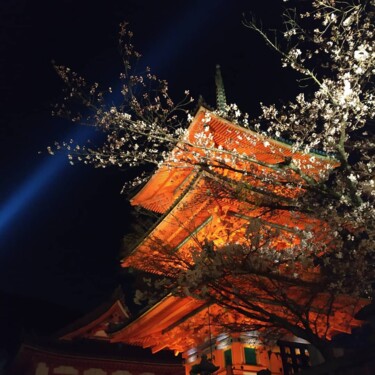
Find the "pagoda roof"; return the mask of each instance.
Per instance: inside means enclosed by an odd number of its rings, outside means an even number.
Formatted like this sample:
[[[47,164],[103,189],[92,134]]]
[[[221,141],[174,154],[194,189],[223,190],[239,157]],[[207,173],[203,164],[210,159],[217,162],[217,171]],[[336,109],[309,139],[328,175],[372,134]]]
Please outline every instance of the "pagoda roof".
[[[316,239],[320,239],[322,235],[326,236],[325,227],[321,222],[316,219],[284,210],[279,213],[275,210],[271,213],[256,204],[240,202],[225,196],[216,196],[211,197],[206,193],[210,188],[210,177],[204,172],[198,172],[181,195],[138,244],[136,244],[132,251],[121,260],[121,267],[131,267],[148,272],[167,275],[170,269],[181,266],[181,261],[175,264],[172,254],[178,254],[181,260],[181,256],[187,261],[191,260],[190,247],[197,248],[206,241],[212,241],[218,248],[226,243],[241,243],[246,237],[245,231],[253,217],[261,220],[264,226],[277,228],[281,236],[275,237],[274,248],[282,250],[286,244],[291,245],[295,240],[296,235],[307,226],[311,227]],[[260,193],[256,193],[258,204]],[[166,254],[172,255],[167,257]]]
[[[118,331],[112,334],[111,342],[124,342],[131,345],[141,346],[144,348],[150,347],[153,353],[168,348],[180,352],[185,350],[192,345],[194,338],[187,336],[174,337],[167,334],[179,325],[178,324],[197,314],[206,308],[207,302],[189,297],[182,298],[168,295],[136,319]]]
[[[252,160],[272,172],[272,167],[284,162],[288,158],[292,158],[300,164],[301,171],[312,178],[319,179],[319,171],[329,164],[333,167],[339,166],[338,160],[319,154],[311,153],[311,154],[293,150],[292,145],[274,139],[246,128],[242,127],[222,118],[203,107],[200,107],[181,142],[172,151],[169,158],[154,174],[146,184],[130,201],[132,205],[140,205],[149,210],[160,213],[164,213],[182,193],[199,168],[200,158],[203,154],[209,163],[210,155],[215,157],[219,155],[238,160],[234,163],[240,163],[242,169],[249,169]],[[211,144],[201,140],[208,131]]]
[[[200,346],[206,342],[210,342],[210,338],[216,337],[223,333],[223,326],[219,325],[221,320],[227,324],[239,322],[239,327],[256,322],[237,313],[202,300],[198,300],[191,297],[179,297],[168,295],[137,318],[123,328],[112,334],[111,339],[112,343],[120,342],[145,348],[150,348],[153,353],[166,349],[174,350],[175,354],[187,351],[192,348]],[[337,299],[330,321],[330,327],[327,336],[329,338],[340,332],[350,333],[352,328],[360,326],[360,322],[352,318],[352,312],[353,304],[344,297]],[[263,308],[280,310],[280,306],[269,300],[259,301]],[[310,321],[314,321],[316,311],[312,308]],[[358,309],[368,302],[362,301],[355,307]],[[216,324],[209,324],[213,319]],[[322,301],[323,303],[325,296],[321,295]],[[320,310],[318,301],[316,309]],[[354,306],[357,302],[352,301]]]

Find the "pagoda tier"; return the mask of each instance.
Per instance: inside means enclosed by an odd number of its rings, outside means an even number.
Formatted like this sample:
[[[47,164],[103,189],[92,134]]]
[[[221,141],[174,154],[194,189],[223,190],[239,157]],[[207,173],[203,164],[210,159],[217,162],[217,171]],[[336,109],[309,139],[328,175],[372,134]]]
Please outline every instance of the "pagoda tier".
[[[149,181],[131,201],[132,205],[139,205],[147,209],[160,213],[165,213],[182,193],[193,177],[197,170],[206,167],[218,174],[237,181],[243,179],[246,184],[254,187],[254,191],[262,192],[264,194],[283,196],[293,196],[297,195],[295,184],[289,188],[286,182],[297,182],[301,177],[296,173],[282,173],[282,168],[277,168],[280,164],[292,160],[294,164],[300,168],[301,173],[318,181],[321,172],[338,166],[338,162],[334,159],[318,154],[300,152],[289,145],[248,129],[241,127],[219,117],[201,107],[190,125],[183,139],[170,154],[170,158],[158,169]],[[261,179],[267,175],[269,179]],[[273,183],[267,181],[271,181],[272,176]]]
[[[204,301],[195,299],[191,297],[177,297],[169,295],[153,306],[139,317],[111,335],[111,342],[119,342],[149,348],[155,353],[164,349],[169,349],[178,352],[187,352],[190,348],[198,347],[209,340],[210,334],[212,338],[219,337],[223,332],[223,327],[239,323],[242,327],[255,325],[256,321],[224,308],[214,305],[209,305]],[[360,326],[360,322],[352,318],[353,314],[353,307],[345,297],[336,299],[335,304],[332,309],[331,325],[327,337],[339,332],[350,333],[352,328]],[[263,300],[259,300],[259,306],[272,311],[280,310],[281,306],[265,297]],[[319,319],[319,305],[310,312],[312,321]],[[357,305],[355,311],[362,306]],[[325,297],[321,295],[321,302]],[[296,295],[299,290],[295,290]]]
[[[122,342],[143,347],[144,348],[150,347],[154,353],[167,348],[178,352],[182,352],[193,346],[196,346],[202,337],[195,336],[183,328],[186,324],[191,325],[191,319],[198,320],[200,324],[203,318],[207,313],[207,305],[204,301],[198,300],[188,297],[184,298],[180,298],[169,295],[153,306],[142,315],[122,329],[112,334],[111,342]],[[207,335],[207,329],[205,329],[205,335]],[[205,336],[203,330],[201,335]]]
[[[218,195],[214,192],[215,186],[210,177],[201,171],[190,183],[188,187],[180,197],[155,226],[130,254],[122,260],[122,267],[131,267],[156,274],[169,274],[168,270],[178,267],[177,257],[190,260],[191,249],[201,247],[204,243],[211,242],[217,247],[230,243],[244,243],[249,240],[247,229],[253,219],[261,220],[263,228],[272,228],[279,233],[272,239],[274,248],[280,250],[290,247],[299,240],[298,235],[300,231],[307,227],[311,228],[316,240],[320,240],[327,232],[328,228],[317,220],[285,210],[275,210],[271,212],[267,209],[256,206],[256,202],[263,198],[260,193],[255,193],[245,202],[241,202],[232,198],[221,191]],[[207,191],[213,192],[210,197]],[[255,200],[252,204],[251,199]]]

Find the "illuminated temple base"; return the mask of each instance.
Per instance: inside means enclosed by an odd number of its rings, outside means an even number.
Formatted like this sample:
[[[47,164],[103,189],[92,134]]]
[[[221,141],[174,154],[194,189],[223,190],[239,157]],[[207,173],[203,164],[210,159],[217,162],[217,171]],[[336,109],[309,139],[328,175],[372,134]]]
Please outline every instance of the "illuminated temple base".
[[[209,358],[213,358],[214,365],[221,366],[217,373],[219,375],[223,374],[234,375],[252,375],[263,369],[267,369],[271,370],[272,374],[282,374],[282,363],[279,349],[277,348],[270,352],[256,345],[243,343],[247,340],[240,337],[226,336],[221,336],[214,344],[211,357],[211,350],[210,346],[203,348],[194,348],[189,350],[182,355],[186,360],[186,375],[189,375],[192,366],[200,362],[200,356],[206,353]]]

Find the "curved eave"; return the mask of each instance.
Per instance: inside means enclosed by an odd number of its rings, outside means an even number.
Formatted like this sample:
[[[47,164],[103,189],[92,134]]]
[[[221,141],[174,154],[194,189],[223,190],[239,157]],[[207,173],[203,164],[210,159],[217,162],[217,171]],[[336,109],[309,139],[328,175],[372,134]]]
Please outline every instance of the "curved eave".
[[[132,266],[131,262],[131,258],[137,253],[138,249],[142,247],[151,238],[160,238],[157,234],[160,230],[161,226],[165,225],[165,219],[174,212],[178,210],[179,204],[187,199],[192,192],[194,191],[194,187],[198,184],[202,176],[201,172],[200,173],[191,174],[191,178],[189,178],[189,184],[185,185],[184,183],[185,190],[180,192],[180,194],[173,204],[153,226],[144,236],[142,240],[134,246],[133,250],[126,256],[120,261],[122,267],[128,267]]]
[[[152,346],[157,344],[152,339],[153,336],[158,337],[165,331],[172,327],[187,316],[201,307],[206,305],[206,301],[197,300],[190,297],[186,297],[182,298],[173,296],[169,294],[156,304],[122,329],[112,334],[111,342],[125,342],[131,344],[143,343],[142,346]]]
[[[129,314],[127,310],[120,300],[116,300],[112,305],[108,306],[101,306],[96,310],[92,313],[75,322],[71,325],[66,328],[58,334],[60,340],[72,340],[72,339],[85,337],[102,324],[110,320],[113,315],[117,313],[124,320],[129,320]]]

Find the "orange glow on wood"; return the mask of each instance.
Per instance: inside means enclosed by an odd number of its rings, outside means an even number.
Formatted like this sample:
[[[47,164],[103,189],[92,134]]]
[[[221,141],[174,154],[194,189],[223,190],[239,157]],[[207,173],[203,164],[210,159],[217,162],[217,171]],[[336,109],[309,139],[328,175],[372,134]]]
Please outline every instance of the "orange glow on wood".
[[[315,180],[319,180],[319,172],[326,167],[333,168],[338,167],[338,162],[323,156],[293,152],[291,147],[275,140],[269,139],[250,130],[241,128],[212,114],[209,126],[213,159],[210,170],[196,170],[190,162],[198,154],[204,156],[206,151],[196,144],[196,136],[205,131],[205,117],[208,111],[201,107],[190,126],[184,142],[172,151],[171,162],[160,167],[149,181],[131,201],[131,203],[165,215],[147,236],[122,262],[123,267],[131,267],[157,274],[168,275],[177,267],[184,267],[182,260],[192,262],[191,249],[199,247],[205,241],[212,241],[217,248],[230,243],[245,243],[246,229],[253,218],[262,218],[262,228],[273,228],[281,234],[272,238],[271,246],[280,252],[299,243],[298,231],[307,229],[312,232],[314,241],[325,244],[330,241],[328,224],[302,214],[280,208],[267,211],[262,205],[264,201],[275,199],[284,203],[305,192],[296,185],[303,180],[291,169],[283,175],[271,167],[289,157],[300,163],[302,172]],[[204,302],[189,298],[180,298],[169,296],[150,309],[146,313],[114,335],[112,341],[150,347],[156,352],[166,346],[176,351],[183,352],[207,340],[208,335],[207,320],[207,311],[204,307]],[[336,332],[346,332],[359,323],[353,319],[352,300],[338,297],[327,337]],[[209,307],[214,318],[222,317],[227,322],[247,321],[244,317],[215,305]],[[222,168],[214,157],[223,152],[232,151],[234,147],[239,155],[244,154],[243,158],[236,158],[228,164],[229,168]],[[242,198],[225,191],[223,181],[234,184],[237,188],[244,184],[244,192],[238,191]],[[319,308],[323,308],[327,296],[321,293],[315,313],[311,312],[311,319],[318,319]],[[258,304],[266,309],[280,309],[280,305],[271,304],[267,294]],[[303,277],[305,281],[314,280],[319,274],[313,269]],[[298,298],[303,298],[303,289],[296,288],[290,292]],[[233,284],[248,282],[248,288],[255,288],[250,280],[233,280]],[[212,328],[212,335],[220,335],[222,327],[216,326]],[[295,182],[289,186],[285,181]],[[247,171],[245,175],[237,170]],[[273,148],[266,147],[268,142]],[[264,180],[266,174],[270,179]],[[218,150],[222,145],[223,151]]]

